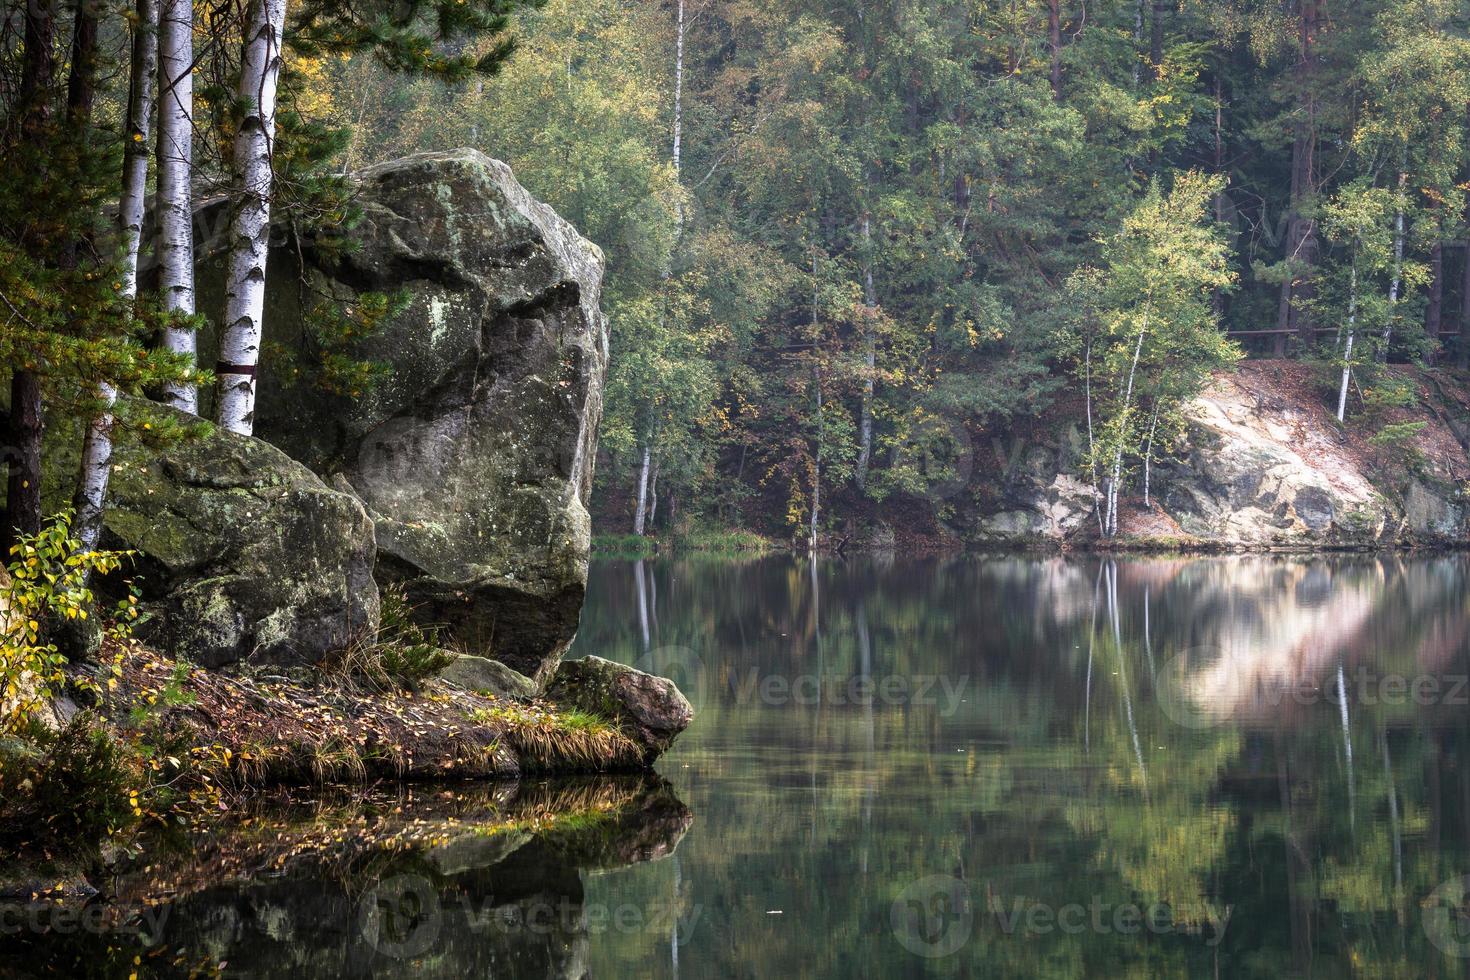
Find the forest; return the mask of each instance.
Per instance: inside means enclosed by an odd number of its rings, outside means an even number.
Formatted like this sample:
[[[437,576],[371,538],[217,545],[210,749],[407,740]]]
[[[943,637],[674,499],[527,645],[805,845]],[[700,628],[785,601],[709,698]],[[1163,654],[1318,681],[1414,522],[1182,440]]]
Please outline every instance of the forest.
[[[8,523],[37,530],[42,416],[87,420],[75,498],[83,541],[103,504],[111,438],[178,438],[131,424],[115,393],[148,393],[213,420],[248,433],[257,376],[304,370],[261,339],[266,239],[349,245],[357,214],[346,173],[421,150],[475,147],[509,163],[520,180],[604,250],[611,351],[595,502],[600,534],[673,534],[741,528],[817,548],[845,521],[922,502],[961,473],[966,453],[1027,422],[1061,416],[1084,427],[1087,446],[1075,465],[1091,490],[1098,535],[1116,534],[1120,497],[1146,495],[1150,465],[1177,446],[1190,398],[1244,356],[1307,361],[1323,404],[1345,425],[1386,440],[1409,438],[1415,423],[1384,424],[1380,408],[1412,404],[1416,395],[1388,364],[1463,365],[1470,292],[1466,198],[1470,11],[1452,0],[1397,0],[1329,6],[1316,0],[1026,2],[756,3],[734,0],[418,3],[401,5],[146,3],[7,8],[0,99],[6,105],[1,353],[10,365]],[[396,296],[373,294],[317,317],[318,383],[349,395],[382,377],[350,348],[393,313]],[[218,195],[234,195],[225,305],[196,310],[188,213]],[[194,331],[212,321],[223,331],[219,364],[196,364]]]

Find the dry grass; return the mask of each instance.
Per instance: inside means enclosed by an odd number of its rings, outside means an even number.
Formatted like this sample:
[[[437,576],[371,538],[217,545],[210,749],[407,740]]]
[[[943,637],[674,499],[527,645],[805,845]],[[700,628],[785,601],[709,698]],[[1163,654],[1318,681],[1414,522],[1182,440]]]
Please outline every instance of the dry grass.
[[[521,759],[523,769],[530,771],[603,771],[633,767],[639,764],[642,754],[635,742],[604,719],[579,711],[558,711],[538,705],[527,706],[508,704],[472,713],[473,720],[503,727],[505,737]]]
[[[197,668],[181,675],[174,663],[144,649],[127,659],[118,689],[109,695],[106,716],[125,736],[162,746],[179,757],[201,746],[228,764],[209,771],[221,788],[237,798],[263,786],[359,783],[376,779],[407,780],[513,777],[522,772],[609,772],[643,768],[642,752],[630,738],[601,719],[540,704],[525,706],[481,694],[452,690],[435,682],[418,692],[397,688],[370,692],[349,678],[324,676],[315,683],[244,677]]]

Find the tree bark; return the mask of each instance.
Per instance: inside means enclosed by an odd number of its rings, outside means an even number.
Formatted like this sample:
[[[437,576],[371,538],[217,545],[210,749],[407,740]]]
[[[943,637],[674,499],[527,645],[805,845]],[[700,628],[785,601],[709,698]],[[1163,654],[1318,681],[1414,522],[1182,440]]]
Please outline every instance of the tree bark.
[[[634,520],[633,533],[637,536],[643,536],[645,529],[645,519],[651,455],[649,447],[645,444],[642,451],[642,459],[638,487],[637,503]]]
[[[150,135],[157,53],[158,0],[137,0],[135,9],[137,18],[132,38],[128,104],[124,128],[126,138],[118,220],[124,251],[120,275],[121,295],[130,302],[137,296],[138,268],[144,218]],[[101,409],[89,423],[84,436],[80,472],[73,502],[75,513],[73,532],[85,551],[94,549],[101,534],[106,494],[111,470],[113,411],[117,390],[110,382],[99,382],[96,393]]]
[[[1384,329],[1382,348],[1377,353],[1377,360],[1381,363],[1386,362],[1393,333],[1393,327],[1402,285],[1402,272],[1404,252],[1405,216],[1402,202],[1408,175],[1402,170],[1398,177],[1399,202],[1396,210],[1393,243],[1393,263],[1388,298],[1389,309],[1387,322]]]
[[[1425,319],[1425,328],[1429,338],[1437,343],[1442,332],[1443,310],[1443,243],[1437,240],[1431,248],[1430,259],[1430,279]]]
[[[1166,0],[1153,0],[1152,7],[1150,47],[1149,58],[1150,80],[1157,81],[1160,76],[1163,53],[1164,24],[1165,18],[1170,10],[1170,3]]]
[[[3,554],[7,555],[18,534],[38,534],[41,524],[42,395],[39,377],[34,368],[18,366],[12,371],[10,411],[7,429],[7,517],[4,529]],[[39,139],[51,116],[48,96],[55,74],[55,24],[50,0],[27,0],[24,21],[24,57],[19,98],[22,115],[22,139]]]
[[[1061,101],[1061,31],[1060,0],[1048,0],[1048,24],[1050,63],[1050,84],[1054,100]]]
[[[682,141],[682,100],[686,22],[686,0],[676,0],[676,44],[674,94],[672,161],[676,178],[681,171]]]
[[[1344,361],[1340,384],[1337,411],[1337,420],[1342,423],[1345,419],[1345,411],[1348,388],[1351,376],[1352,352],[1355,338],[1354,333],[1357,297],[1357,265],[1355,256],[1350,275],[1350,281],[1347,335],[1344,353]]]
[[[1456,343],[1456,364],[1460,367],[1470,366],[1470,239],[1464,243],[1463,254],[1464,263],[1462,267],[1461,284],[1461,302]]]
[[[218,421],[223,429],[246,435],[252,434],[255,410],[256,378],[261,343],[270,225],[271,196],[273,183],[272,157],[286,0],[253,0],[247,20],[238,93],[246,110],[233,144],[233,163],[239,201],[232,221],[227,272],[224,328],[216,374],[218,378]]]
[[[1315,343],[1314,323],[1304,304],[1315,296],[1312,270],[1317,262],[1315,223],[1302,215],[1301,210],[1305,202],[1316,190],[1316,142],[1315,109],[1316,43],[1318,16],[1316,0],[1301,0],[1299,23],[1299,60],[1296,72],[1302,112],[1293,146],[1291,202],[1287,223],[1286,248],[1287,273],[1282,283],[1278,313],[1278,329],[1295,331],[1304,349],[1310,349]],[[1277,341],[1277,355],[1284,354],[1285,334],[1280,334]]]
[[[657,487],[661,461],[660,457],[654,457],[648,487],[648,506],[646,527],[653,528],[656,517],[658,502]]]
[[[192,112],[193,12],[190,0],[162,0],[159,36],[159,57],[162,88],[159,96],[158,171],[156,208],[158,227],[156,251],[159,264],[159,286],[164,312],[184,318],[196,313],[194,266],[192,179]],[[166,326],[162,346],[192,362],[197,361],[196,332],[189,326]],[[191,384],[167,384],[164,389],[164,401],[183,411],[198,415],[198,388]]]

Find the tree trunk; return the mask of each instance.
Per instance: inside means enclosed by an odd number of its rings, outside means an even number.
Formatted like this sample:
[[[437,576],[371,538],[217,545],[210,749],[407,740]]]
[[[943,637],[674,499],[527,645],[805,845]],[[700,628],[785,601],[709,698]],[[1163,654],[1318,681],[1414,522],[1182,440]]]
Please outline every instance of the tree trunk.
[[[1461,286],[1461,303],[1456,342],[1456,365],[1462,368],[1470,365],[1470,239],[1464,243],[1463,253],[1464,263],[1462,267]]]
[[[218,379],[218,422],[226,430],[250,436],[253,431],[257,372],[261,342],[269,239],[272,184],[272,153],[275,130],[277,86],[282,62],[282,40],[287,0],[252,0],[245,33],[238,95],[246,109],[233,145],[233,166],[239,200],[231,225],[227,271],[224,328],[216,372]]]
[[[1337,416],[1339,422],[1344,422],[1346,401],[1351,374],[1351,361],[1354,342],[1354,330],[1356,315],[1357,291],[1357,265],[1355,256],[1350,275],[1350,282],[1347,335],[1344,353],[1344,363],[1340,383]]]
[[[1437,240],[1431,248],[1430,259],[1430,279],[1425,321],[1425,327],[1428,337],[1437,344],[1442,332],[1443,310],[1443,243]]]
[[[638,488],[637,504],[635,514],[633,532],[636,536],[643,536],[645,529],[645,519],[651,455],[649,447],[645,444],[643,449]]]
[[[7,432],[7,517],[2,553],[6,556],[18,533],[34,534],[39,532],[41,523],[42,398],[40,380],[33,367],[17,367],[12,371],[10,410]],[[39,138],[41,130],[50,119],[49,90],[54,81],[55,69],[54,51],[55,29],[52,7],[49,0],[26,0],[24,25],[24,58],[19,98],[23,117],[22,128],[23,138]]]
[[[817,551],[821,492],[821,467],[823,451],[823,397],[819,342],[820,332],[818,285],[818,261],[815,245],[812,250],[812,299],[811,318],[813,353],[813,375],[815,394],[816,426],[815,448],[812,472],[812,492],[809,535],[809,552],[814,557]]]
[[[676,177],[681,173],[682,139],[682,99],[686,21],[686,0],[676,0],[676,44],[674,94],[672,161]]]
[[[1318,23],[1316,0],[1301,0],[1297,80],[1302,112],[1293,146],[1291,205],[1287,223],[1286,248],[1287,273],[1283,281],[1278,312],[1278,329],[1295,331],[1304,349],[1310,349],[1315,343],[1314,324],[1305,303],[1314,297],[1313,268],[1316,263],[1315,223],[1301,214],[1305,201],[1316,192],[1315,150],[1316,146],[1315,111],[1315,94],[1316,38]],[[1285,334],[1279,334],[1277,342],[1277,354],[1284,354]]]
[[[1144,464],[1143,499],[1145,508],[1151,508],[1151,466],[1152,450],[1159,414],[1159,407],[1156,402],[1154,409],[1145,448]]]
[[[661,460],[656,456],[653,460],[648,489],[648,509],[646,526],[652,528],[655,522],[658,503],[657,487]]]
[[[1402,200],[1407,180],[1407,172],[1400,171],[1398,181],[1399,202],[1395,214],[1393,249],[1393,265],[1388,298],[1389,308],[1388,319],[1384,331],[1382,348],[1377,355],[1378,362],[1386,362],[1393,333],[1393,327],[1402,285],[1402,272],[1404,252],[1405,218]]]
[[[120,277],[122,297],[130,301],[136,298],[138,271],[145,207],[150,132],[157,50],[158,0],[137,0],[131,51],[129,93],[124,130],[126,140],[118,221],[124,248]],[[117,392],[112,384],[100,381],[96,392],[101,409],[88,425],[83,442],[80,474],[74,497],[74,534],[85,550],[95,549],[101,532],[106,493],[111,470],[113,413]]]
[[[1159,80],[1163,54],[1164,22],[1170,8],[1169,0],[1153,0],[1152,7],[1150,47],[1149,57],[1150,69],[1150,79],[1154,81]]]
[[[159,37],[159,58],[162,83],[159,99],[159,131],[157,143],[158,185],[155,211],[158,223],[157,254],[159,265],[159,286],[164,312],[185,318],[196,313],[194,270],[192,179],[192,110],[193,12],[190,0],[162,0]],[[163,347],[194,362],[197,358],[195,330],[187,326],[169,326],[164,330]],[[167,384],[164,389],[164,401],[183,411],[198,415],[198,388],[191,384]]]
[[[1061,33],[1060,0],[1048,0],[1048,25],[1050,60],[1050,84],[1054,100],[1061,101]]]
[[[1125,446],[1121,432],[1115,453],[1109,483],[1105,534],[1109,537],[1115,536],[1118,529],[1118,511],[1123,459]],[[1128,415],[1131,409],[1137,369],[1151,314],[1151,296],[1147,298],[1131,364],[1121,409],[1121,425],[1126,433]]]
[[[865,212],[862,219],[862,233],[865,252],[863,268],[864,284],[864,302],[868,309],[868,315],[864,320],[863,340],[866,371],[864,377],[860,410],[859,443],[859,453],[855,468],[855,481],[859,490],[865,490],[871,458],[872,434],[873,426],[872,407],[875,390],[876,340],[871,318],[877,307],[877,300],[872,267],[870,215]]]

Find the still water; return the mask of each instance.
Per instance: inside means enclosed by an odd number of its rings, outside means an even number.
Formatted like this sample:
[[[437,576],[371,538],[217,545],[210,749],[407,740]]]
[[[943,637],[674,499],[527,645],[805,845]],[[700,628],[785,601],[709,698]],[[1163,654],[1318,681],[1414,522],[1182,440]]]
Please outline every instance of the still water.
[[[659,767],[695,818],[674,854],[661,860],[587,878],[588,908],[643,910],[638,929],[608,926],[590,936],[590,974],[603,977],[1114,976],[1470,976],[1470,696],[1470,567],[1463,558],[1227,558],[1182,560],[975,560],[809,563],[783,558],[740,563],[699,560],[596,564],[576,653],[601,655],[677,677],[697,708],[697,720]]]
[[[574,655],[602,655],[676,678],[698,711],[695,721],[651,777],[522,782],[518,785],[390,787],[259,801],[259,810],[201,835],[158,841],[121,862],[98,900],[46,925],[0,916],[0,975],[51,976],[569,977],[1470,977],[1470,565],[1465,558],[1357,558],[855,560],[812,564],[794,559],[597,561]]]

